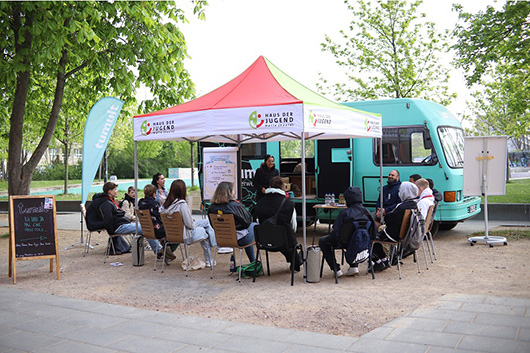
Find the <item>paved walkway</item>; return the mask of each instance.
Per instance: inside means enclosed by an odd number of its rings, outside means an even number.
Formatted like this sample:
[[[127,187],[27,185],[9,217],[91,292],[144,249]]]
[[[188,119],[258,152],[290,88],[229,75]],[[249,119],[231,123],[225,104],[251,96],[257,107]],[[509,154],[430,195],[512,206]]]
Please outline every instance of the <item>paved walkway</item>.
[[[338,336],[254,325],[174,314],[24,291],[6,286],[0,287],[0,352],[51,352],[55,353],[110,352],[285,352],[293,353],[328,352],[440,353],[465,352],[519,353],[530,352],[530,300],[470,295],[446,295],[427,309],[419,309],[395,320],[358,338]]]

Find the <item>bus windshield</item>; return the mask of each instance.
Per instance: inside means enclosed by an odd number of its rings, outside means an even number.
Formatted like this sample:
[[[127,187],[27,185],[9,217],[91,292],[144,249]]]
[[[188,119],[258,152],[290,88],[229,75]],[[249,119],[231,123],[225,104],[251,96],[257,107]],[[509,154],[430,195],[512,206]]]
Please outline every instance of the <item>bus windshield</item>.
[[[454,168],[462,168],[464,164],[464,137],[462,129],[448,126],[444,126],[442,127],[438,127],[438,132],[441,143],[445,157],[449,167]]]

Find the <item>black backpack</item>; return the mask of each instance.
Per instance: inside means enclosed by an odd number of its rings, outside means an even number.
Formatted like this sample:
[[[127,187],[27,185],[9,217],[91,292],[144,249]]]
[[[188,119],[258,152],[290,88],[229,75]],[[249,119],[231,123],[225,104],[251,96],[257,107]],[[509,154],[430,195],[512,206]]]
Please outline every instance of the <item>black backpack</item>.
[[[369,258],[370,237],[369,230],[372,223],[371,221],[361,222],[356,221],[352,221],[348,224],[352,224],[355,230],[351,233],[351,231],[341,232],[341,243],[343,243],[343,246],[347,244],[346,251],[346,261],[350,264],[361,263],[365,261]],[[342,234],[346,233],[353,234],[350,239],[346,243],[346,239],[342,239]]]

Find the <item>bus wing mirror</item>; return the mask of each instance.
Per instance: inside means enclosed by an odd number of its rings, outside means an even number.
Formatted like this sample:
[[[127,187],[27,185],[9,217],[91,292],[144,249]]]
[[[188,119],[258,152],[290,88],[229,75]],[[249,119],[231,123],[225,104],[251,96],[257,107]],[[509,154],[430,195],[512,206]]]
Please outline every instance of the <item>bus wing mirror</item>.
[[[433,147],[432,140],[430,134],[428,130],[425,130],[423,133],[423,140],[424,148],[427,149],[432,149]]]

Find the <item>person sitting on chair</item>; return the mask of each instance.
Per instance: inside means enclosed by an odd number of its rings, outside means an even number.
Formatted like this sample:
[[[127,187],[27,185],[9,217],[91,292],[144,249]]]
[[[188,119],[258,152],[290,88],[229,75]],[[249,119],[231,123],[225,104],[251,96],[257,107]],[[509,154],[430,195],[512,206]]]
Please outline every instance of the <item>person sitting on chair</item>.
[[[141,198],[138,203],[138,210],[149,210],[150,212],[153,225],[155,233],[155,237],[163,244],[166,242],[164,240],[166,235],[161,218],[159,211],[159,204],[155,197],[157,192],[157,188],[151,184],[147,184],[144,188],[144,198]],[[177,258],[172,252],[178,247],[178,244],[173,244],[166,249],[166,257],[165,261],[169,266],[169,262]],[[164,255],[162,246],[161,250],[157,254],[158,258],[162,258]],[[152,242],[157,242],[153,239],[148,239],[150,246]]]
[[[383,218],[386,213],[390,212],[402,201],[399,197],[398,192],[401,184],[399,171],[395,170],[391,170],[388,176],[387,185],[384,185],[381,193],[383,196],[383,204],[381,207],[381,200],[378,196],[377,202],[377,206],[375,214],[373,216],[377,223],[375,224],[379,227],[381,216],[383,216]]]
[[[353,186],[348,188],[347,188],[343,194],[348,208],[341,210],[333,226],[333,229],[331,233],[319,239],[319,245],[322,251],[323,255],[331,270],[337,269],[337,277],[343,276],[340,266],[336,261],[335,256],[332,250],[341,248],[340,241],[341,227],[348,222],[363,222],[370,221],[372,225],[368,231],[371,235],[375,235],[375,223],[370,212],[366,210],[362,203],[362,193],[359,187]],[[346,273],[347,276],[353,276],[359,274],[358,265],[357,263],[351,264]]]
[[[194,221],[186,199],[187,191],[185,181],[178,179],[172,182],[172,183],[166,200],[160,209],[160,213],[170,215],[174,213],[179,212],[181,215],[184,227],[184,241],[189,244],[200,240],[202,246],[205,259],[206,267],[210,267],[215,264],[211,254],[211,247],[217,246],[214,230],[207,219],[202,219],[195,222]]]
[[[128,217],[133,223],[136,219],[136,217],[134,212],[135,206],[136,189],[132,186],[131,185],[128,189],[128,192],[124,195],[124,199],[121,204],[121,208],[125,211],[127,219]]]
[[[118,185],[112,182],[106,182],[103,186],[103,193],[98,193],[93,196],[92,201],[87,210],[87,227],[89,230],[96,229],[101,229],[105,228],[109,235],[122,234],[132,234],[136,233],[136,225],[130,222],[130,220],[125,216],[125,212],[121,209],[115,200],[117,193],[117,189]],[[114,253],[108,253],[111,255],[121,255],[119,254],[130,252],[130,245],[119,235],[111,237],[113,245],[110,250],[111,252],[113,248]],[[138,234],[142,234],[141,227],[138,227]]]
[[[391,212],[387,213],[384,218],[385,224],[381,226],[378,233],[376,234],[375,239],[385,241],[399,242],[401,227],[405,211],[406,209],[417,209],[416,199],[418,196],[418,189],[415,184],[408,182],[402,182],[399,188],[399,198],[403,201],[396,206]],[[382,244],[376,242],[373,247],[372,260],[374,263],[374,271],[381,271],[390,267],[388,259]]]
[[[421,213],[425,221],[427,217],[428,210],[430,206],[434,206],[435,202],[435,199],[433,195],[432,191],[429,187],[429,183],[426,179],[423,178],[416,180],[415,184],[418,188],[419,198],[417,202],[417,206]]]
[[[240,247],[254,242],[254,228],[257,223],[252,222],[252,216],[245,206],[235,199],[235,193],[233,183],[224,181],[219,183],[211,200],[211,204],[208,211],[209,213],[218,214],[233,214],[234,218],[237,236],[237,242]],[[250,262],[255,262],[255,255],[253,246],[245,247],[245,251]]]
[[[265,192],[265,196],[258,201],[254,209],[254,215],[259,221],[261,223],[273,216],[278,212],[278,225],[284,226],[287,232],[289,251],[283,251],[282,253],[285,257],[288,263],[292,263],[292,256],[293,248],[297,245],[297,241],[295,233],[297,228],[296,211],[294,207],[294,203],[286,198],[286,194],[284,190],[284,183],[281,177],[277,176],[271,179],[270,186]],[[300,266],[303,262],[298,253],[295,257],[295,265],[291,264],[294,268],[295,271],[300,271]],[[285,200],[280,210],[278,210],[283,200]]]

